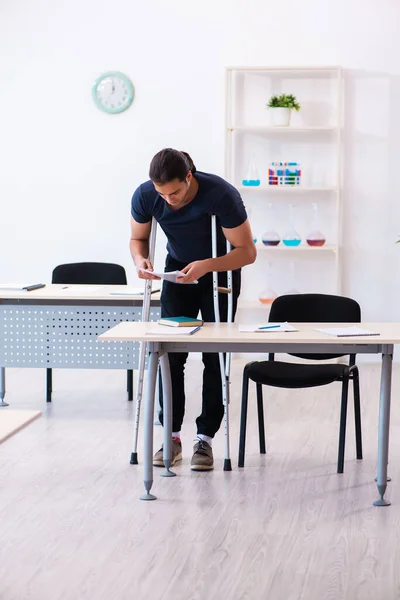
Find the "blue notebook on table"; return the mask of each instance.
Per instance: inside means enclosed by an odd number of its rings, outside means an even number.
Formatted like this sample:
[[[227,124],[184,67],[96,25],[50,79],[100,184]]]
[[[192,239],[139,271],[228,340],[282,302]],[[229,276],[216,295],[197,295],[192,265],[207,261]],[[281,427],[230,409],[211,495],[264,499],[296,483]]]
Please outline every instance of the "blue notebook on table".
[[[203,325],[203,320],[195,318],[188,317],[182,316],[176,317],[165,317],[158,320],[159,325],[164,325],[172,327],[192,327],[196,326],[198,327]]]

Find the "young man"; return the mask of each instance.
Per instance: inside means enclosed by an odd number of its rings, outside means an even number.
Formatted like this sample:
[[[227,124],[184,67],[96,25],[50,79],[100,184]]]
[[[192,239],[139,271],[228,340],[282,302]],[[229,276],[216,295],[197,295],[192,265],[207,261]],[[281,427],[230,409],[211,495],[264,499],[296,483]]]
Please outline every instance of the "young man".
[[[240,268],[255,261],[256,251],[250,227],[241,197],[235,188],[218,176],[197,171],[189,154],[168,148],[157,153],[151,161],[150,170],[150,180],[139,186],[133,195],[131,206],[131,231],[130,250],[140,279],[158,279],[150,274],[143,273],[142,269],[154,269],[148,258],[151,220],[154,216],[168,238],[165,271],[180,270],[185,274],[177,284],[164,281],[161,296],[161,317],[176,316],[198,317],[199,310],[204,321],[214,322],[213,290],[212,271],[220,272],[219,285],[226,285],[226,272],[231,270],[233,274],[233,314],[235,314],[240,290]],[[222,387],[218,354],[204,353],[202,413],[196,420],[197,428],[197,438],[191,463],[192,470],[209,470],[213,469],[212,439],[219,428],[223,417]],[[184,370],[187,354],[179,353],[169,353],[172,385],[173,422],[172,465],[182,459],[180,432],[185,410]],[[217,216],[217,237],[218,257],[212,259],[211,218],[213,214]],[[227,321],[227,295],[220,295],[219,301],[221,321]],[[163,466],[162,447],[154,456],[154,466]],[[226,255],[226,238],[232,244],[232,250]],[[197,280],[197,285],[182,285]],[[159,421],[163,422],[162,410]]]

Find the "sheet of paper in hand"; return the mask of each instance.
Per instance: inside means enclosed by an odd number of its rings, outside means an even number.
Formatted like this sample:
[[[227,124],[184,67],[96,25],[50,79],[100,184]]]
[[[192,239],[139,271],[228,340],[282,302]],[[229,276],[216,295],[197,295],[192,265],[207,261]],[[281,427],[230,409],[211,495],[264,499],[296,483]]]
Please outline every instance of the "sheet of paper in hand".
[[[177,278],[185,276],[185,274],[178,270],[169,272],[161,272],[151,271],[147,269],[141,269],[142,272],[148,273],[156,276],[163,280],[165,280],[173,283],[182,284],[183,282],[178,281]],[[190,284],[196,284],[199,282],[196,280],[192,282],[187,283]]]

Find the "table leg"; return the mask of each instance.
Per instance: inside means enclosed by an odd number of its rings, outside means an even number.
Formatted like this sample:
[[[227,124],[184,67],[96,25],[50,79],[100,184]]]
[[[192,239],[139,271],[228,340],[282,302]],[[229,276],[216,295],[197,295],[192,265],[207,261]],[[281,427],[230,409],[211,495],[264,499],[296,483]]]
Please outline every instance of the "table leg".
[[[5,393],[5,369],[4,367],[0,367],[0,407],[4,407],[9,405],[4,401]]]
[[[153,430],[154,410],[155,392],[159,355],[158,351],[149,351],[148,364],[147,380],[144,413],[144,485],[146,493],[139,498],[142,500],[154,500],[157,498],[150,493],[153,482]]]
[[[156,384],[156,414],[154,422],[154,426],[155,425],[161,426],[161,423],[159,419],[161,409],[160,394],[160,383],[161,377],[160,373],[160,369],[159,367],[158,372]]]
[[[163,455],[163,459],[166,470],[162,475],[164,477],[173,477],[177,475],[170,470],[172,454],[172,389],[170,368],[168,354],[164,352],[160,357],[160,361],[163,390],[163,410],[164,432]]]
[[[388,460],[389,438],[390,410],[392,369],[393,349],[390,345],[388,349],[384,349],[382,353],[381,385],[380,390],[379,422],[378,429],[378,454],[377,477],[377,487],[380,498],[374,502],[374,506],[387,506],[391,503],[383,498],[387,487],[387,468]]]

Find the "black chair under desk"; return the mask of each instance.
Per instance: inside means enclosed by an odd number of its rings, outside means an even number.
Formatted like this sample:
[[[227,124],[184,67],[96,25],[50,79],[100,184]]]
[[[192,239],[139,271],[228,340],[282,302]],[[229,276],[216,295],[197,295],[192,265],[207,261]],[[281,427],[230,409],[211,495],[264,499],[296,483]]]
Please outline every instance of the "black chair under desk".
[[[356,447],[356,459],[362,459],[362,443],[359,377],[358,369],[355,363],[356,355],[349,355],[349,364],[288,363],[274,360],[274,354],[270,353],[268,361],[248,362],[243,371],[239,451],[238,466],[244,468],[249,380],[255,381],[256,385],[260,454],[266,454],[262,385],[284,388],[305,388],[326,385],[337,381],[342,383],[337,473],[343,473],[344,463],[347,408],[349,380],[353,381]],[[269,322],[332,322],[343,323],[352,322],[356,323],[361,321],[361,308],[355,300],[341,296],[320,294],[290,294],[277,297],[270,308]],[[293,354],[292,356],[309,360],[318,361],[336,358],[344,355],[330,354]]]
[[[125,269],[120,265],[112,263],[94,262],[83,262],[79,263],[71,263],[59,265],[52,271],[52,284],[85,285],[127,285],[127,279]],[[52,369],[46,369],[46,401],[51,403],[52,387]],[[127,370],[127,384],[128,400],[133,401],[133,370]]]

